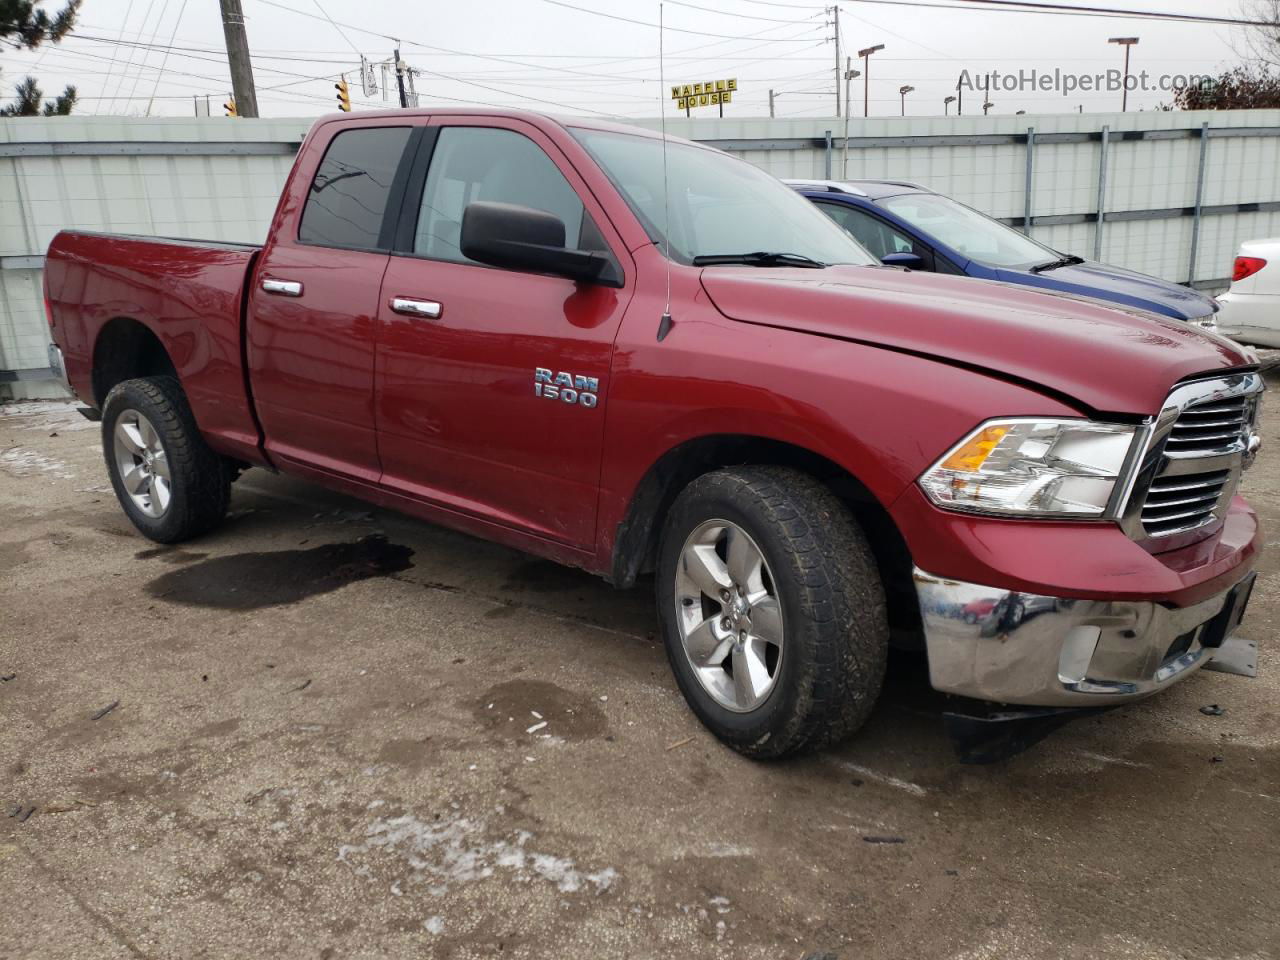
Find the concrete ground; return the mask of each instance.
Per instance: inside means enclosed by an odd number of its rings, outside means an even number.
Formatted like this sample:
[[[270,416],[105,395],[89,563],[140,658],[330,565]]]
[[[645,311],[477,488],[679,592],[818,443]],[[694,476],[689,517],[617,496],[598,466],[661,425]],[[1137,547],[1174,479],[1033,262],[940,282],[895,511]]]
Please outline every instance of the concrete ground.
[[[62,404],[30,403],[0,412],[0,774],[0,824],[0,958],[616,958],[1214,958],[1280,957],[1280,675],[1273,637],[1280,606],[1280,552],[1266,555],[1245,631],[1262,642],[1259,679],[1203,672],[1149,702],[1069,725],[1025,754],[991,767],[958,766],[938,722],[942,704],[912,662],[895,662],[886,694],[868,726],[850,743],[821,755],[769,766],[747,761],[717,744],[686,710],[665,663],[647,590],[617,593],[601,581],[256,470],[236,484],[230,521],[214,534],[176,549],[157,548],[130,527],[106,483],[97,429]],[[1280,416],[1265,416],[1268,447],[1244,488],[1274,530],[1280,517]]]

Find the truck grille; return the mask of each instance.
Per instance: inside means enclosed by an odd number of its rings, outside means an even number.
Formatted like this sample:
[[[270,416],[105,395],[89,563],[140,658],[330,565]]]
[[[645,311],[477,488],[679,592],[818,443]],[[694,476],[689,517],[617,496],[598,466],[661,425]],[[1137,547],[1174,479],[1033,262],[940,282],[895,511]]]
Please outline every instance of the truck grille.
[[[1256,450],[1255,422],[1263,383],[1258,373],[1246,372],[1188,382],[1174,389],[1154,423],[1137,474],[1134,490],[1123,513],[1122,524],[1134,539],[1160,541],[1160,549],[1176,549],[1212,532],[1213,524],[1224,517],[1244,470]]]
[[[1178,417],[1172,428],[1165,447],[1166,454],[1179,457],[1193,457],[1214,455],[1244,437],[1251,421],[1253,399],[1244,395],[1226,399],[1214,400],[1187,407]]]
[[[1219,502],[1224,488],[1231,479],[1231,470],[1220,470],[1205,473],[1161,476],[1153,480],[1142,508],[1141,517],[1144,529],[1149,536],[1163,536],[1195,528],[1210,521]]]

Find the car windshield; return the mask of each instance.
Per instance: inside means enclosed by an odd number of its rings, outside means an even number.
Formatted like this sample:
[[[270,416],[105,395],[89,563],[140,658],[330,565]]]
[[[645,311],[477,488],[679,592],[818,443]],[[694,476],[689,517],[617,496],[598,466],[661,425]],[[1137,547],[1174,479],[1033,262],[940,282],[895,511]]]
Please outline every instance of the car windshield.
[[[1058,260],[1061,255],[1053,250],[951,198],[931,193],[915,193],[890,197],[879,201],[881,205],[920,230],[967,257],[987,266],[1024,268]]]
[[[609,177],[656,244],[668,242],[671,258],[687,265],[699,257],[731,257],[755,253],[783,254],[824,264],[875,264],[877,260],[799,194],[749,163],[713,149],[668,140],[666,181],[669,192],[669,217],[663,201],[664,185],[662,140],[651,137],[578,128],[571,131]],[[782,260],[764,258],[759,265],[778,266]]]

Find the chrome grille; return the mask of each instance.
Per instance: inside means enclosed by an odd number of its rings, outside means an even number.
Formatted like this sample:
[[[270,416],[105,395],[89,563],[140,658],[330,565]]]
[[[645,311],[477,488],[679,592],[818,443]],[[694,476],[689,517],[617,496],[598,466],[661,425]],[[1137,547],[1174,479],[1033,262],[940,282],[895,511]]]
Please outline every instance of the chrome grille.
[[[1244,395],[1225,399],[1217,399],[1187,407],[1178,417],[1171,429],[1165,448],[1166,455],[1178,457],[1210,456],[1242,441],[1251,422],[1253,399]]]
[[[1163,476],[1153,479],[1141,511],[1142,524],[1148,536],[1164,536],[1198,527],[1210,521],[1232,474],[1231,470],[1219,470],[1205,473]]]
[[[1184,382],[1170,393],[1158,415],[1145,428],[1145,443],[1134,472],[1133,485],[1120,512],[1122,528],[1136,540],[1150,541],[1152,550],[1178,549],[1210,534],[1226,515],[1244,469],[1253,460],[1259,441],[1254,428],[1264,382],[1256,372],[1248,371]]]

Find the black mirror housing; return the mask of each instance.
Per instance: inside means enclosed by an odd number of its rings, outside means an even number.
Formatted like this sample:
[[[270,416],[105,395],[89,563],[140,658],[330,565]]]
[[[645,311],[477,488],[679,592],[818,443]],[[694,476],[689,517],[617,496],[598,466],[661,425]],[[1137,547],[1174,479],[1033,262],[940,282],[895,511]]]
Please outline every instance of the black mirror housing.
[[[897,252],[885,255],[881,259],[882,264],[892,266],[904,267],[911,269],[923,269],[924,265],[924,260],[920,255],[912,252]]]
[[[483,201],[469,203],[464,211],[461,226],[460,248],[463,255],[474,261],[501,268],[551,274],[582,282],[602,282],[602,276],[612,264],[603,254],[565,248],[566,227],[559,218],[546,212],[514,204]]]

